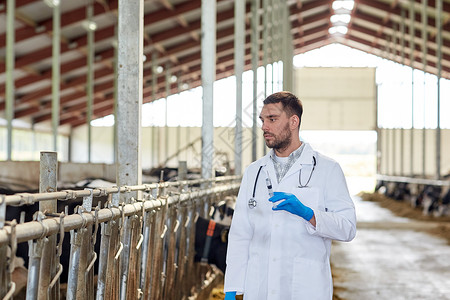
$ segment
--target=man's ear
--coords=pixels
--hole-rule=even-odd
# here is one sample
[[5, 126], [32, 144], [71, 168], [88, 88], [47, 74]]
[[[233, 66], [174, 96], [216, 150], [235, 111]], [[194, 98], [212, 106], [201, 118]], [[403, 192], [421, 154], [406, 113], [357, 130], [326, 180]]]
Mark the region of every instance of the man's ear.
[[291, 130], [297, 129], [299, 126], [299, 121], [300, 121], [298, 116], [294, 114], [295, 115], [291, 116], [290, 121], [290, 126]]

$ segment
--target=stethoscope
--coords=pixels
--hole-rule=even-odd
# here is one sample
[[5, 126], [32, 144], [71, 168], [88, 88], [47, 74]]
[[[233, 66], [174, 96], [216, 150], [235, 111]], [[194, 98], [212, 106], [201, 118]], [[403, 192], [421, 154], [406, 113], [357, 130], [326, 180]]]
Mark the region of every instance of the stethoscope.
[[299, 183], [298, 188], [304, 188], [308, 187], [308, 185], [312, 176], [313, 173], [315, 169], [316, 164], [316, 160], [314, 155], [313, 157], [313, 167], [311, 171], [308, 179], [305, 185], [302, 185], [301, 180], [301, 168], [299, 171]]
[[[256, 207], [257, 206], [257, 202], [255, 198], [257, 182], [261, 171], [263, 167], [263, 165], [261, 165], [258, 170], [255, 180], [253, 190], [252, 197], [249, 199], [248, 204], [249, 208], [252, 209]], [[313, 167], [311, 171], [307, 181], [305, 185], [302, 184], [301, 179], [301, 168], [299, 171], [299, 180], [298, 178], [299, 183], [298, 188], [307, 188], [310, 181], [313, 173], [315, 169], [317, 163], [314, 155], [313, 157]], [[269, 191], [269, 195], [272, 191], [272, 187], [271, 185], [270, 180], [265, 180]]]

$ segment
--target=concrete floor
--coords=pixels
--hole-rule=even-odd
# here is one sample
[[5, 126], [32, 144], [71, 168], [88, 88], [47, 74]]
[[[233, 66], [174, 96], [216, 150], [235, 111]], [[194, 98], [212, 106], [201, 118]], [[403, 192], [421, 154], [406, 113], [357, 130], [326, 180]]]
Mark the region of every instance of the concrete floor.
[[445, 240], [434, 237], [424, 232], [416, 231], [406, 228], [420, 228], [423, 223], [394, 216], [389, 210], [379, 207], [376, 203], [362, 201], [358, 198], [354, 198], [359, 225], [356, 238], [350, 243], [334, 242], [331, 259], [333, 266], [335, 294], [340, 299], [352, 300], [393, 299], [397, 300], [440, 299], [450, 299], [450, 247]]

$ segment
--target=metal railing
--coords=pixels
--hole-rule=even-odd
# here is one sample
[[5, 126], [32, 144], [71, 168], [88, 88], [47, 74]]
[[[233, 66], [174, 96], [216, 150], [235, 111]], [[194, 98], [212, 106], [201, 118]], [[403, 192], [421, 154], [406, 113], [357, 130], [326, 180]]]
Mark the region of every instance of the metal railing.
[[[29, 256], [27, 290], [27, 299], [58, 299], [64, 295], [59, 287], [60, 275], [64, 268], [69, 271], [65, 296], [69, 299], [181, 299], [195, 293], [205, 279], [206, 271], [194, 263], [195, 223], [199, 216], [206, 216], [211, 204], [231, 195], [236, 195], [239, 188], [241, 177], [230, 176], [204, 180], [195, 180], [94, 189], [60, 191], [41, 193], [24, 193], [6, 196], [0, 194], [0, 297], [8, 299], [12, 296], [16, 284], [10, 280], [18, 243], [29, 242]], [[33, 221], [26, 222], [6, 221], [5, 216], [7, 206], [22, 206], [44, 201], [75, 201], [82, 198], [71, 214], [67, 209], [57, 212], [35, 211]], [[62, 266], [60, 259], [63, 249], [63, 241], [70, 231], [70, 259], [69, 266]], [[51, 236], [57, 244], [52, 251], [43, 251]], [[95, 197], [100, 197], [106, 201], [99, 201], [99, 205], [93, 209], [92, 204]], [[43, 268], [40, 263], [45, 260], [53, 263], [52, 268]], [[94, 264], [98, 264], [97, 271], [94, 275]], [[48, 282], [47, 286], [41, 283]]]
[[390, 176], [378, 174], [375, 178], [379, 181], [394, 182], [399, 182], [415, 184], [427, 185], [444, 186], [450, 186], [450, 181], [446, 180], [429, 179], [421, 178], [417, 178], [402, 176]]

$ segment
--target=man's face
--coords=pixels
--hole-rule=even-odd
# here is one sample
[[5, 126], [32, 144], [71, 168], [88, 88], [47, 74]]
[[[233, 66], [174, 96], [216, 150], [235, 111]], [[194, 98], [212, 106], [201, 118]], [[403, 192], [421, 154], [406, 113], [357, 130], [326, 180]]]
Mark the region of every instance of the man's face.
[[285, 149], [290, 145], [292, 138], [292, 134], [291, 129], [289, 123], [289, 119], [290, 119], [284, 111], [281, 103], [265, 104], [261, 111], [260, 118], [262, 122], [262, 129], [264, 133], [264, 137], [267, 147], [272, 148], [276, 150], [281, 150]]

